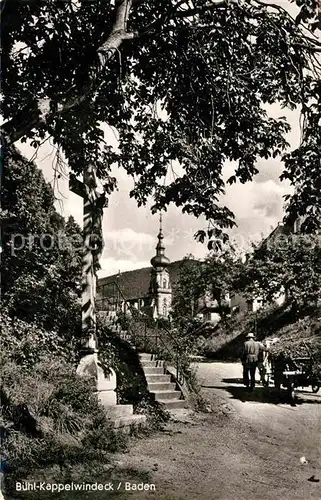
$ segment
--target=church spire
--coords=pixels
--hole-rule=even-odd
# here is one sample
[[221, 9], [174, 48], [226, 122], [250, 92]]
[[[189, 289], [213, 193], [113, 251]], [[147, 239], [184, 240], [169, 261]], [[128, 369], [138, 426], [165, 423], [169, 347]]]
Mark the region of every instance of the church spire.
[[162, 212], [160, 212], [159, 219], [160, 228], [160, 232], [159, 234], [163, 233], [162, 232]]
[[169, 259], [165, 256], [165, 247], [163, 243], [164, 235], [163, 237], [162, 224], [163, 220], [162, 218], [162, 214], [160, 211], [159, 221], [159, 225], [158, 242], [156, 248], [156, 255], [151, 259], [151, 263], [153, 267], [165, 267], [170, 263]]

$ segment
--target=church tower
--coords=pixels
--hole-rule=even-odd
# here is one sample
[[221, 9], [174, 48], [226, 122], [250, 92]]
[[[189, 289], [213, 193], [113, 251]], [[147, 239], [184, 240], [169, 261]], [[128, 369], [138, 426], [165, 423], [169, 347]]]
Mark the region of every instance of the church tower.
[[170, 263], [169, 259], [165, 256], [165, 249], [163, 241], [164, 238], [162, 230], [162, 214], [160, 214], [160, 228], [158, 236], [158, 242], [156, 248], [156, 255], [150, 260], [153, 267], [151, 273], [151, 279], [150, 283], [149, 294], [152, 300], [152, 314], [154, 318], [166, 318], [168, 317], [172, 302], [172, 292], [169, 273], [167, 267]]

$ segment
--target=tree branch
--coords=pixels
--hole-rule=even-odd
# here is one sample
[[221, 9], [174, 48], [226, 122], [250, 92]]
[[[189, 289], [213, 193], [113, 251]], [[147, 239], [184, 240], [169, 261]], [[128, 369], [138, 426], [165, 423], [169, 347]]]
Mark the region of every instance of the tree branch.
[[[101, 73], [109, 61], [119, 49], [120, 46], [124, 40], [133, 39], [136, 34], [127, 32], [127, 25], [129, 14], [132, 4], [132, 0], [116, 0], [115, 8], [116, 12], [114, 25], [106, 41], [97, 49], [97, 53], [100, 63], [99, 72]], [[29, 108], [23, 113], [19, 113], [19, 118], [16, 117], [2, 125], [2, 134], [7, 146], [17, 141], [35, 126], [45, 122], [50, 112], [51, 102], [49, 98], [44, 99], [39, 99], [37, 103], [37, 109], [31, 110]], [[91, 88], [91, 83], [83, 86], [77, 97], [71, 98], [57, 108], [55, 115], [56, 117], [72, 109], [83, 102]], [[21, 120], [23, 114], [27, 115], [27, 119]]]
[[[132, 7], [133, 0], [115, 0], [115, 19], [114, 24], [106, 40], [97, 48], [97, 54], [100, 64], [98, 70], [98, 75], [100, 75], [108, 63], [119, 49], [122, 43], [127, 40], [146, 35], [158, 27], [163, 25], [163, 19], [159, 19], [147, 27], [140, 33], [127, 33], [127, 25], [130, 11]], [[52, 112], [52, 104], [49, 98], [38, 100], [33, 109], [25, 108], [2, 126], [2, 134], [5, 142], [9, 145], [20, 139], [35, 127], [45, 123]], [[204, 12], [216, 9], [227, 8], [232, 5], [239, 5], [239, 0], [229, 0], [209, 1], [199, 7], [189, 7], [189, 2], [185, 0], [181, 0], [175, 5], [172, 15], [172, 19], [179, 19], [188, 18]], [[66, 99], [65, 103], [60, 103], [55, 111], [55, 118], [76, 107], [86, 99], [88, 94], [92, 89], [92, 81], [83, 85], [83, 86], [77, 95]], [[321, 42], [318, 41], [302, 34], [303, 38], [301, 47], [313, 53], [321, 52]], [[259, 0], [251, 0], [259, 7], [270, 7], [284, 13], [295, 23], [295, 21], [285, 9], [279, 5], [272, 3], [266, 3]], [[187, 9], [181, 8], [186, 5]]]
[[[295, 24], [297, 24], [295, 20], [285, 8], [280, 5], [272, 3], [267, 3], [260, 0], [251, 0], [255, 3], [265, 8], [270, 7], [283, 13]], [[307, 41], [308, 41], [316, 45], [321, 47], [321, 42], [318, 41], [318, 36], [313, 33], [307, 26], [302, 26], [305, 30], [309, 32], [314, 38], [311, 38], [306, 35], [303, 35]]]
[[224, 7], [225, 8], [233, 4], [237, 5], [238, 1], [236, 0], [222, 0], [217, 2], [211, 1], [213, 2], [208, 2], [202, 6], [198, 7], [196, 7], [193, 9], [184, 10], [180, 10], [176, 13], [175, 17], [178, 18], [184, 18], [193, 16], [202, 12], [208, 11], [210, 10]]
[[[175, 5], [175, 9], [173, 12], [172, 19], [176, 19], [179, 18], [183, 19], [194, 16], [203, 12], [207, 10], [215, 9], [220, 8], [226, 8], [232, 4], [237, 4], [238, 0], [222, 0], [215, 2], [208, 2], [202, 6], [193, 8], [185, 9], [179, 9], [182, 5], [186, 4], [186, 0], [182, 0]], [[140, 37], [145, 35], [150, 32], [156, 30], [154, 29], [163, 26], [163, 19], [158, 19], [143, 29], [143, 31], [139, 34]], [[170, 29], [173, 29], [172, 25]]]

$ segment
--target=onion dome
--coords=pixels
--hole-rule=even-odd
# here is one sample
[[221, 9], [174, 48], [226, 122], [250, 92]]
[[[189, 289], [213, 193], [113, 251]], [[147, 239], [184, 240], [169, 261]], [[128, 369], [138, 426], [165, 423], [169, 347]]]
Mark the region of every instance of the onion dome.
[[160, 215], [160, 230], [158, 236], [158, 242], [156, 248], [156, 255], [151, 259], [151, 263], [154, 268], [165, 267], [169, 265], [170, 261], [165, 255], [165, 248], [163, 242], [164, 237], [162, 231], [162, 215]]

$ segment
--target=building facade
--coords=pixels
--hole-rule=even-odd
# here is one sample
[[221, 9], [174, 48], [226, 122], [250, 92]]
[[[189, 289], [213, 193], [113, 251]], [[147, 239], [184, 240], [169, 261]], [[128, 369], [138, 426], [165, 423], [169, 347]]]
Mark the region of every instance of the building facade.
[[162, 223], [160, 219], [160, 230], [158, 236], [158, 242], [156, 248], [156, 255], [151, 260], [152, 268], [150, 278], [149, 296], [151, 303], [151, 309], [150, 313], [153, 318], [168, 318], [172, 303], [172, 289], [170, 275], [168, 269], [168, 265], [171, 263], [165, 254], [165, 249], [163, 239], [164, 239], [162, 231]]
[[151, 317], [156, 318], [168, 318], [172, 305], [172, 296], [173, 296], [171, 275], [177, 278], [180, 261], [172, 263], [165, 254], [164, 238], [162, 228], [162, 220], [160, 216], [160, 226], [159, 233], [157, 237], [156, 253], [151, 260], [152, 268], [144, 268], [117, 274], [109, 277], [99, 279], [97, 286], [97, 306], [100, 311], [107, 312], [110, 317], [114, 316], [120, 311], [127, 314], [131, 314], [132, 307]]

